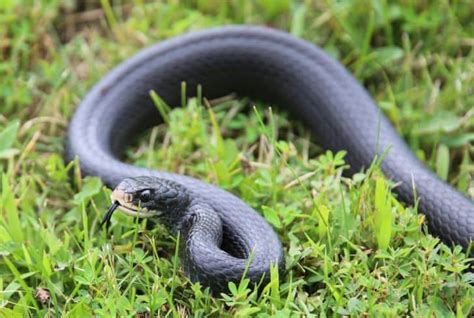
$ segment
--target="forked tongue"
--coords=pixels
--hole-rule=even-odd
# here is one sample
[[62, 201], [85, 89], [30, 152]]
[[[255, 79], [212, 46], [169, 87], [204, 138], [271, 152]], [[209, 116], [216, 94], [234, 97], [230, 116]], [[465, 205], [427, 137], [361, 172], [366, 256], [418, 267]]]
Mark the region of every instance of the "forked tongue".
[[100, 227], [104, 226], [105, 223], [106, 227], [106, 230], [108, 230], [110, 223], [111, 218], [114, 212], [120, 205], [121, 204], [117, 201], [116, 202], [115, 200], [106, 213], [100, 225]]

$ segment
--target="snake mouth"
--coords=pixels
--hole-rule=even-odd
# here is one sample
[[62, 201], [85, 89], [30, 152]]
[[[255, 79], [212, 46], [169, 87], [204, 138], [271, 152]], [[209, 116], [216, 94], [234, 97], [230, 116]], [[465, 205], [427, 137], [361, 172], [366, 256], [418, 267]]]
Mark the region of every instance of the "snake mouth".
[[143, 207], [139, 207], [133, 204], [132, 205], [133, 199], [133, 194], [125, 192], [121, 190], [116, 189], [111, 193], [111, 198], [113, 202], [118, 202], [118, 209], [122, 211], [122, 212], [126, 214], [134, 217], [147, 218], [161, 215], [161, 211], [149, 210]]

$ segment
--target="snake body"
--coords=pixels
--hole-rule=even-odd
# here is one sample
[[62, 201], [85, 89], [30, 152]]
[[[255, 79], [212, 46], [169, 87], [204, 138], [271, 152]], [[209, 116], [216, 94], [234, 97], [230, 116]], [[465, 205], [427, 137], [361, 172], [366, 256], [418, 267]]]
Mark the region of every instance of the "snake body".
[[145, 176], [145, 181], [182, 189], [189, 200], [187, 205], [178, 208], [186, 212], [170, 221], [182, 223], [171, 227], [182, 231], [184, 246], [182, 261], [185, 271], [192, 281], [198, 281], [216, 291], [225, 290], [229, 281], [238, 282], [244, 273], [253, 283], [268, 280], [271, 264], [283, 269], [284, 259], [281, 243], [273, 230], [261, 216], [237, 197], [215, 186], [187, 176], [133, 166], [120, 160], [120, 155], [138, 133], [158, 122], [160, 117], [148, 93], [153, 89], [169, 105], [180, 105], [180, 85], [184, 80], [191, 89], [201, 84], [205, 97], [216, 98], [232, 92], [258, 99], [283, 107], [300, 119], [324, 147], [335, 151], [347, 150], [347, 160], [353, 173], [370, 165], [375, 155], [388, 150], [381, 165], [384, 174], [399, 184], [394, 190], [402, 201], [412, 205], [417, 197], [419, 210], [425, 215], [429, 231], [448, 243], [467, 247], [474, 236], [474, 203], [455, 189], [441, 180], [418, 160], [365, 90], [344, 67], [316, 46], [281, 31], [255, 26], [228, 26], [195, 32], [164, 41], [141, 51], [115, 68], [98, 82], [85, 97], [72, 118], [68, 130], [66, 153], [69, 160], [78, 156], [83, 173], [100, 177], [106, 185], [115, 189], [123, 179]]

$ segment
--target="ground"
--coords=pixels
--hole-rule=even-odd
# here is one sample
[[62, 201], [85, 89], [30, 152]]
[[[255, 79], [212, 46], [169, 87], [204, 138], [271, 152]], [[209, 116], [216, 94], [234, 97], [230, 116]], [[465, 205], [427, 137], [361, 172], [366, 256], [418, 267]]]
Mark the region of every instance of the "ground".
[[377, 165], [348, 179], [341, 173], [347, 167], [343, 153], [325, 152], [300, 124], [290, 121], [282, 111], [250, 100], [229, 98], [214, 102], [209, 111], [196, 98], [185, 102], [184, 107], [168, 112], [168, 122], [155, 128], [127, 152], [127, 160], [136, 164], [192, 175], [216, 184], [236, 194], [265, 216], [277, 231], [285, 247], [286, 271], [280, 281], [275, 277], [261, 295], [247, 288], [245, 280], [228, 294], [210, 298], [208, 292], [189, 282], [181, 271], [174, 238], [160, 227], [148, 231], [144, 224], [118, 213], [113, 217], [111, 235], [106, 235], [98, 226], [110, 202], [109, 192], [96, 177], [82, 179], [77, 164], [64, 164], [62, 157], [64, 136], [68, 121], [87, 90], [111, 68], [143, 47], [183, 32], [231, 23], [255, 23], [280, 28], [316, 44], [343, 63], [368, 90], [416, 154], [441, 177], [472, 198], [474, 194], [474, 92], [474, 8], [469, 1], [336, 1], [242, 0], [107, 1], [96, 2], [4, 0], [0, 2], [0, 289], [0, 316], [197, 316], [343, 316], [468, 316], [474, 314], [474, 275], [464, 270], [469, 267], [468, 259], [459, 247], [448, 247], [424, 232], [423, 218], [414, 208], [400, 204], [390, 192], [391, 182], [383, 177]]

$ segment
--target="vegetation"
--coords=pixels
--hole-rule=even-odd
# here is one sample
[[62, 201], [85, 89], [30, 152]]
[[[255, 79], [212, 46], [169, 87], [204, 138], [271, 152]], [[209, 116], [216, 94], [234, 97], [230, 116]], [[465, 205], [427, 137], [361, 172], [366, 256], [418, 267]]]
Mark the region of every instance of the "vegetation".
[[282, 111], [251, 100], [230, 98], [212, 102], [209, 110], [197, 98], [168, 113], [168, 123], [158, 126], [126, 153], [130, 163], [192, 175], [216, 184], [240, 196], [266, 218], [278, 232], [286, 251], [286, 276], [276, 279], [260, 294], [250, 289], [245, 280], [227, 295], [212, 297], [198, 285], [191, 284], [181, 272], [174, 239], [160, 227], [148, 231], [144, 223], [116, 213], [108, 236], [98, 226], [110, 202], [110, 191], [95, 177], [81, 179], [77, 164], [64, 164], [62, 157], [64, 136], [69, 118], [88, 89], [115, 65], [150, 44], [186, 31], [233, 23], [263, 24], [283, 29], [321, 46], [345, 65], [364, 84], [418, 156], [437, 173], [467, 195], [474, 197], [474, 92], [474, 8], [470, 1], [398, 1], [343, 0], [339, 1], [241, 0], [100, 1], [96, 2], [5, 0], [0, 2], [0, 317], [51, 316], [79, 317], [96, 316], [263, 316], [377, 316], [460, 317], [474, 315], [474, 275], [467, 271], [469, 260], [459, 247], [451, 248], [424, 232], [423, 218], [414, 208], [401, 205], [390, 191], [393, 184], [382, 176], [377, 164], [349, 179], [342, 174], [346, 166], [343, 153], [324, 152], [301, 125], [289, 120]]

